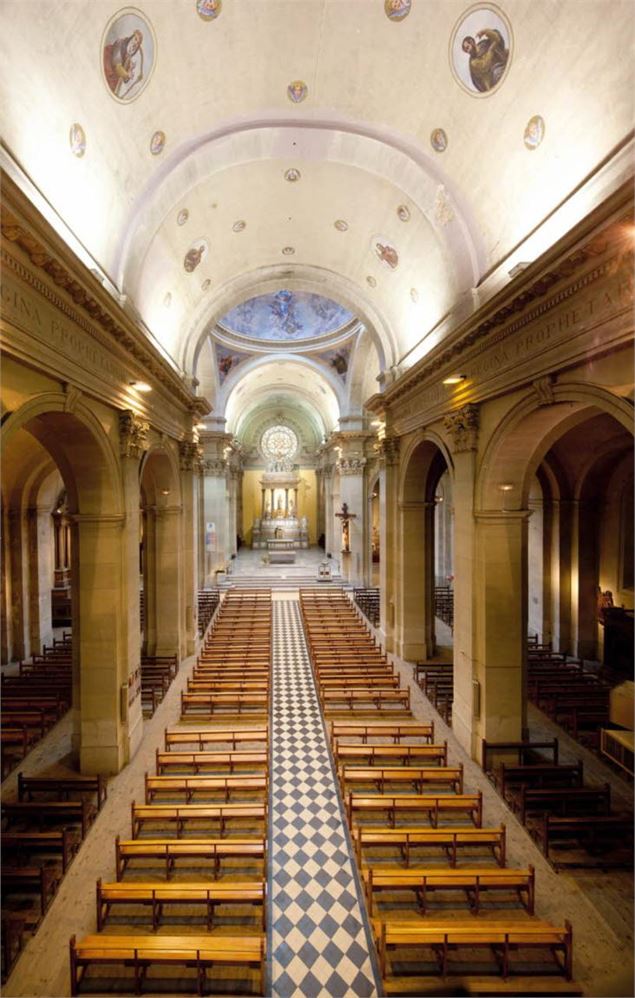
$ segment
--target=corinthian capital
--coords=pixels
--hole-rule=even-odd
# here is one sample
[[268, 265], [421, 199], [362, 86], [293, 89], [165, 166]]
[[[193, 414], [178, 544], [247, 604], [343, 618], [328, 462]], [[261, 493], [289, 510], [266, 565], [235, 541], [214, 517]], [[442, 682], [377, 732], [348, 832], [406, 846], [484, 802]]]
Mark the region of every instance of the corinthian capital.
[[203, 464], [203, 469], [205, 476], [222, 478], [226, 477], [227, 471], [227, 463], [225, 459], [215, 458], [217, 459], [206, 459]]
[[398, 464], [400, 451], [400, 438], [395, 436], [386, 436], [380, 443], [379, 453], [380, 457], [380, 461], [384, 462], [388, 466], [393, 466]]
[[119, 413], [120, 456], [139, 459], [148, 449], [149, 445], [148, 440], [149, 424], [141, 419], [131, 410], [126, 410]]
[[199, 469], [202, 458], [202, 449], [198, 444], [191, 441], [184, 440], [179, 442], [179, 447], [180, 467], [181, 471], [195, 471]]
[[337, 464], [337, 469], [340, 475], [362, 475], [366, 464], [366, 457], [352, 457], [340, 459]]
[[476, 450], [478, 441], [479, 419], [479, 410], [477, 405], [469, 404], [445, 417], [445, 427], [452, 439], [454, 453]]

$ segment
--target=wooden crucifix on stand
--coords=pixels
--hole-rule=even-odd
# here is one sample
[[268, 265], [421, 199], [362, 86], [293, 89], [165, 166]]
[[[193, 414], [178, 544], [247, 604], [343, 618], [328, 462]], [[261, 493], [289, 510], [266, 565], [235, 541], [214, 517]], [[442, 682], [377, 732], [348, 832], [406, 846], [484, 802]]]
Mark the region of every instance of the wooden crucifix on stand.
[[343, 543], [342, 553], [349, 554], [350, 552], [350, 521], [356, 517], [356, 514], [349, 513], [347, 503], [343, 502], [341, 512], [334, 513], [341, 520], [342, 530], [342, 545]]

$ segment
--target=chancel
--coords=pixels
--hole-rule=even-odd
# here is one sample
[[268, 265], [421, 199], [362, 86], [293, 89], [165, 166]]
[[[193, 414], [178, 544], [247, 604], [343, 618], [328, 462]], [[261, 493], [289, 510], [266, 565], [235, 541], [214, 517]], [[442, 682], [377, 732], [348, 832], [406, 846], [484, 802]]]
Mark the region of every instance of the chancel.
[[3, 989], [7, 998], [101, 994], [254, 995], [270, 998], [377, 998], [381, 995], [633, 996], [634, 512], [635, 6], [631, 0], [137, 0], [4, 0], [0, 7], [0, 292], [2, 364], [0, 590]]

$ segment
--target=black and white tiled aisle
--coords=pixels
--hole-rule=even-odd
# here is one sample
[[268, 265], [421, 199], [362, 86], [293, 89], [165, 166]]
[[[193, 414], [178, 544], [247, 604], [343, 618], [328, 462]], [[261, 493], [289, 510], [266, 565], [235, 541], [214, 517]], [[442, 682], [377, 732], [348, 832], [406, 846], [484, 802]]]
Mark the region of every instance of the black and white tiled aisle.
[[330, 754], [306, 645], [298, 600], [279, 598], [273, 601], [273, 700], [271, 844], [271, 988], [274, 998], [344, 998], [348, 996], [376, 996], [380, 991], [369, 953], [368, 927], [364, 920]]

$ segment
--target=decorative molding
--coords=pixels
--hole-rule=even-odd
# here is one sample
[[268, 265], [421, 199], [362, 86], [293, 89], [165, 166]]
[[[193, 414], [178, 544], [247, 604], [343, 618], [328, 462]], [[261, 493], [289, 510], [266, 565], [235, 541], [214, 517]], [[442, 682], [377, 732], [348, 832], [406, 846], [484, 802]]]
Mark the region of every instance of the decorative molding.
[[203, 463], [203, 472], [205, 476], [212, 477], [225, 478], [227, 473], [227, 461], [224, 459], [220, 459], [205, 459]]
[[380, 461], [387, 466], [394, 466], [399, 463], [400, 447], [400, 438], [396, 436], [387, 436], [380, 441], [379, 450]]
[[179, 442], [179, 453], [180, 471], [187, 472], [197, 471], [203, 459], [203, 452], [201, 447], [196, 442], [184, 440]]
[[64, 385], [64, 390], [66, 397], [64, 405], [64, 412], [72, 414], [76, 412], [82, 397], [82, 393], [80, 389], [68, 383]]
[[149, 423], [140, 419], [131, 409], [119, 413], [120, 456], [128, 458], [140, 459], [149, 448], [148, 434], [149, 430]]
[[551, 375], [547, 375], [534, 381], [532, 385], [538, 401], [539, 406], [551, 405], [555, 403], [554, 387], [555, 377]]
[[352, 457], [350, 458], [343, 458], [338, 461], [336, 467], [339, 474], [345, 476], [359, 475], [363, 474], [364, 468], [367, 462], [365, 457]]
[[477, 450], [479, 423], [479, 406], [468, 404], [460, 409], [446, 416], [444, 420], [445, 428], [452, 438], [454, 453]]

